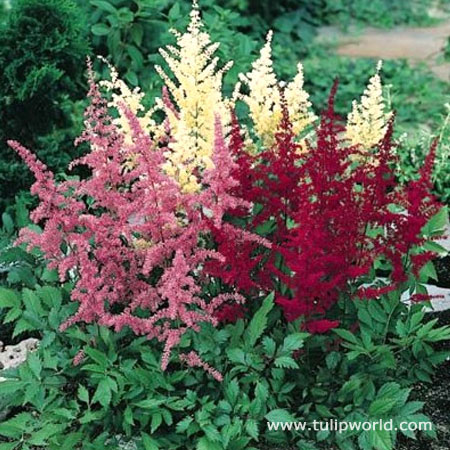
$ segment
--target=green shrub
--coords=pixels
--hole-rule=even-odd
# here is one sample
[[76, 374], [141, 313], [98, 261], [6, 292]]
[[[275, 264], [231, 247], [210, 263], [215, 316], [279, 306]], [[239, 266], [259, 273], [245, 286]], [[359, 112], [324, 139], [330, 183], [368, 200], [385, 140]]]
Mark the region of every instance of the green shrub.
[[[86, 56], [89, 51], [83, 18], [79, 8], [70, 0], [20, 0], [14, 3], [6, 21], [0, 29], [0, 120], [0, 206], [5, 206], [19, 190], [29, 186], [31, 179], [16, 156], [6, 145], [6, 139], [19, 139], [27, 145], [34, 146], [42, 159], [51, 166], [58, 170], [65, 166], [72, 157], [68, 155], [71, 142], [78, 132], [72, 120], [73, 111], [76, 106], [74, 100], [81, 98], [85, 92], [83, 77]], [[58, 150], [54, 142], [65, 143]]]

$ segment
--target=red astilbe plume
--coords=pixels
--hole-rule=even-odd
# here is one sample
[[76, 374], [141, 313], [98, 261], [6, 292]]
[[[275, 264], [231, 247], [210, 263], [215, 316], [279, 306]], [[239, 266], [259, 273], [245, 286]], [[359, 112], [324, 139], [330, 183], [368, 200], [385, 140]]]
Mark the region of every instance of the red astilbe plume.
[[[364, 150], [357, 147], [348, 147], [341, 141], [333, 106], [337, 83], [331, 91], [328, 110], [323, 114], [317, 133], [317, 143], [309, 148], [306, 160], [302, 166], [303, 174], [301, 185], [298, 211], [293, 215], [295, 226], [283, 253], [288, 267], [292, 270], [291, 286], [292, 298], [278, 297], [278, 303], [283, 307], [286, 318], [291, 321], [303, 315], [312, 324], [319, 324], [322, 331], [323, 317], [337, 301], [341, 293], [350, 294], [350, 286], [369, 271], [377, 258], [383, 258], [392, 264], [390, 285], [380, 288], [364, 288], [358, 291], [359, 297], [376, 297], [393, 289], [407, 279], [406, 269], [408, 252], [414, 247], [424, 242], [421, 232], [422, 227], [440, 207], [429, 193], [430, 187], [429, 175], [433, 157], [432, 148], [420, 180], [405, 187], [398, 185], [393, 172], [394, 160], [392, 149], [392, 138], [393, 116], [389, 122], [386, 133], [373, 155], [365, 161], [360, 159], [355, 165], [353, 154], [364, 155]], [[400, 212], [392, 212], [393, 203], [403, 208]], [[434, 256], [431, 252], [426, 257]]]
[[[343, 292], [349, 296], [355, 286], [360, 286], [376, 260], [381, 258], [389, 262], [392, 268], [389, 285], [381, 287], [361, 287], [357, 292], [358, 297], [375, 298], [394, 289], [407, 278], [408, 255], [410, 250], [424, 242], [420, 234], [421, 229], [440, 206], [429, 194], [430, 180], [428, 176], [433, 159], [433, 147], [419, 181], [403, 187], [396, 182], [394, 171], [395, 163], [392, 140], [394, 115], [390, 118], [384, 137], [371, 152], [359, 146], [349, 146], [343, 139], [343, 128], [334, 112], [334, 99], [337, 89], [337, 81], [331, 91], [328, 108], [322, 116], [314, 144], [306, 143], [307, 151], [300, 152], [292, 134], [289, 117], [285, 108], [273, 147], [255, 156], [243, 155], [243, 143], [234, 137], [235, 153], [245, 162], [237, 174], [242, 186], [247, 183], [239, 195], [262, 206], [262, 211], [248, 222], [250, 228], [271, 220], [275, 224], [269, 236], [272, 242], [271, 252], [257, 278], [261, 287], [278, 290], [277, 302], [283, 309], [287, 321], [305, 317], [305, 328], [312, 332], [321, 333], [339, 325], [339, 320], [327, 320], [326, 315]], [[415, 256], [416, 265], [421, 265], [435, 254], [431, 252]], [[283, 265], [274, 264], [279, 254], [283, 255]], [[397, 204], [397, 212], [391, 208]]]
[[293, 216], [296, 227], [292, 229], [288, 241], [282, 250], [287, 264], [293, 274], [289, 282], [293, 295], [291, 299], [279, 297], [277, 302], [283, 307], [287, 320], [294, 320], [301, 316], [311, 317], [324, 315], [338, 299], [339, 291], [343, 289], [349, 280], [368, 271], [367, 256], [364, 251], [366, 218], [355, 199], [355, 181], [350, 170], [351, 163], [350, 156], [353, 149], [349, 147], [341, 147], [333, 106], [337, 85], [336, 83], [331, 92], [328, 109], [322, 116], [320, 125], [317, 131], [317, 144], [309, 147], [307, 156], [301, 167], [302, 171], [301, 187], [298, 191], [298, 207]]
[[[256, 214], [242, 208], [228, 211], [229, 215], [243, 220], [247, 229], [255, 232], [259, 229], [267, 229], [262, 235], [270, 241], [270, 246], [261, 242], [246, 242], [244, 246], [229, 248], [229, 265], [236, 274], [242, 280], [241, 287], [245, 290], [273, 289], [274, 280], [286, 276], [279, 268], [277, 260], [280, 245], [285, 242], [289, 234], [288, 225], [292, 217], [292, 212], [298, 209], [298, 191], [302, 174], [299, 163], [300, 144], [296, 142], [282, 90], [280, 94], [282, 113], [282, 118], [272, 146], [265, 150], [253, 155], [245, 150], [240, 128], [236, 115], [232, 110], [232, 126], [230, 136], [230, 150], [236, 161], [236, 168], [232, 176], [240, 181], [234, 192], [239, 197], [257, 206], [259, 212]], [[217, 241], [221, 242], [221, 236], [214, 235]]]
[[[37, 176], [32, 192], [40, 198], [40, 205], [32, 214], [33, 221], [43, 226], [42, 234], [28, 229], [21, 230], [19, 241], [42, 250], [51, 268], [57, 268], [61, 282], [70, 279], [75, 283], [70, 299], [79, 303], [78, 312], [61, 325], [62, 330], [77, 322], [96, 323], [118, 330], [128, 326], [134, 333], [156, 339], [164, 345], [161, 366], [166, 369], [173, 348], [188, 330], [199, 331], [201, 322], [218, 324], [216, 313], [223, 303], [232, 306], [243, 302], [244, 298], [233, 287], [212, 299], [204, 294], [199, 280], [210, 276], [204, 269], [206, 262], [213, 260], [224, 262], [225, 258], [221, 253], [202, 244], [211, 230], [223, 233], [235, 242], [260, 239], [223, 221], [222, 216], [227, 209], [247, 207], [247, 203], [236, 198], [231, 192], [237, 182], [232, 178], [233, 162], [223, 136], [220, 120], [215, 123], [215, 142], [212, 157], [216, 167], [203, 172], [203, 189], [196, 193], [184, 193], [178, 183], [163, 171], [166, 149], [161, 142], [156, 142], [142, 129], [138, 118], [123, 103], [121, 111], [127, 118], [132, 135], [125, 138], [124, 131], [115, 125], [96, 83], [89, 63], [90, 85], [89, 96], [91, 103], [85, 114], [85, 130], [78, 141], [89, 144], [91, 152], [71, 164], [83, 164], [92, 171], [88, 179], [55, 182], [52, 174], [26, 149], [16, 142], [9, 142]], [[203, 367], [219, 380], [220, 375], [201, 361], [193, 351], [186, 356], [188, 364]], [[127, 163], [132, 157], [136, 163], [127, 171]]]

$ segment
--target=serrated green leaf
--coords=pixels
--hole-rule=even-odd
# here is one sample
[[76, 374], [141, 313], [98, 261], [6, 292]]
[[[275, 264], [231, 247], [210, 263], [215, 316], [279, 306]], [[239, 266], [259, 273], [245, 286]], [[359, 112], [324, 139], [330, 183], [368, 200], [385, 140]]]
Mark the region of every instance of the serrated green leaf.
[[142, 443], [144, 447], [145, 450], [159, 450], [160, 447], [159, 446], [157, 441], [149, 436], [148, 434], [142, 432], [141, 435]]
[[236, 380], [235, 381], [234, 379], [229, 382], [225, 388], [225, 395], [227, 399], [231, 405], [234, 405], [238, 397], [239, 393], [239, 385]]
[[288, 368], [295, 369], [299, 367], [295, 360], [291, 357], [287, 356], [281, 356], [277, 358], [276, 358], [274, 362], [274, 366], [281, 368]]
[[262, 340], [262, 343], [264, 351], [266, 355], [267, 356], [271, 358], [274, 356], [276, 348], [276, 344], [274, 340], [270, 337], [268, 336], [264, 336]]
[[163, 417], [161, 413], [160, 412], [156, 412], [152, 414], [151, 425], [151, 433], [153, 434], [159, 427], [162, 423]]
[[134, 405], [136, 406], [145, 409], [153, 409], [158, 407], [165, 402], [163, 401], [165, 400], [161, 400], [150, 398], [139, 401]]
[[0, 287], [0, 308], [9, 308], [18, 307], [20, 304], [20, 300], [18, 296], [13, 290], [7, 289]]
[[377, 450], [393, 450], [393, 444], [391, 436], [391, 432], [383, 429], [376, 428], [371, 430], [368, 432], [369, 440], [374, 448]]
[[274, 297], [273, 292], [264, 299], [261, 307], [254, 315], [250, 323], [245, 332], [244, 337], [244, 342], [249, 348], [253, 348], [259, 338], [263, 333], [267, 325], [267, 318], [269, 313], [272, 309], [274, 305], [273, 301]]
[[41, 361], [37, 353], [35, 352], [30, 352], [27, 356], [27, 363], [30, 369], [37, 379], [39, 380], [41, 379], [42, 365]]
[[101, 352], [98, 350], [91, 347], [86, 347], [85, 350], [86, 355], [87, 355], [100, 366], [103, 370], [107, 368], [109, 364], [107, 357]]
[[92, 400], [92, 403], [99, 402], [101, 405], [105, 407], [109, 405], [111, 401], [112, 397], [111, 389], [110, 384], [107, 379], [102, 379], [99, 383], [96, 390]]
[[223, 447], [217, 442], [210, 441], [207, 437], [203, 437], [201, 438], [200, 438], [197, 444], [196, 450], [223, 450]]
[[308, 333], [295, 333], [288, 336], [284, 339], [282, 347], [280, 353], [290, 353], [303, 347], [306, 338], [309, 336]]
[[348, 330], [336, 328], [337, 329], [333, 329], [333, 333], [334, 332], [340, 336], [342, 338], [347, 341], [352, 343], [353, 344], [357, 344], [358, 342], [357, 338], [349, 331]]
[[176, 432], [179, 433], [183, 433], [188, 429], [189, 425], [193, 422], [193, 418], [191, 416], [187, 416], [179, 422], [178, 423], [176, 426]]
[[248, 419], [245, 424], [245, 429], [251, 438], [257, 441], [258, 441], [259, 433], [258, 422], [254, 419]]
[[275, 409], [266, 414], [265, 417], [266, 419], [271, 422], [295, 422], [295, 418], [289, 412], [284, 409]]

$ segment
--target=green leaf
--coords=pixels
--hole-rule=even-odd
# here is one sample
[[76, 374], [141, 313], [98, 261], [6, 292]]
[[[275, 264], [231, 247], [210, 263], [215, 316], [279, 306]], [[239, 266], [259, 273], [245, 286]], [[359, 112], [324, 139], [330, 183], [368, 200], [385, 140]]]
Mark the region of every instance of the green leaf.
[[13, 442], [9, 443], [0, 443], [0, 450], [12, 450], [17, 448], [17, 442]]
[[49, 308], [53, 308], [60, 309], [62, 301], [62, 297], [61, 290], [55, 287], [51, 286], [40, 287], [37, 291], [38, 295]]
[[100, 366], [101, 366], [103, 370], [107, 368], [109, 364], [108, 360], [104, 354], [98, 350], [91, 347], [86, 347], [85, 349], [85, 353]]
[[296, 369], [299, 367], [295, 360], [291, 357], [287, 356], [281, 356], [277, 358], [276, 358], [274, 362], [275, 367]]
[[228, 357], [230, 361], [236, 364], [239, 364], [246, 365], [245, 353], [242, 349], [238, 348], [231, 348], [226, 351]]
[[0, 308], [11, 308], [16, 307], [20, 305], [20, 301], [18, 296], [17, 295], [13, 290], [7, 289], [0, 287]]
[[228, 384], [225, 389], [225, 395], [227, 399], [231, 405], [234, 405], [238, 397], [239, 393], [239, 386], [236, 380], [232, 379]]
[[393, 450], [393, 444], [391, 436], [391, 432], [383, 429], [376, 428], [371, 430], [368, 432], [369, 436], [369, 440], [373, 446], [377, 450]]
[[265, 417], [266, 419], [271, 422], [295, 422], [295, 418], [287, 411], [284, 409], [275, 409], [266, 414]]
[[303, 347], [305, 339], [310, 335], [307, 333], [295, 333], [286, 337], [283, 342], [282, 348], [280, 352], [283, 353], [290, 353]]
[[61, 450], [72, 450], [76, 448], [77, 448], [77, 444], [81, 441], [83, 437], [83, 433], [79, 432], [74, 432], [66, 436], [61, 446]]
[[348, 330], [336, 328], [336, 329], [332, 330], [342, 338], [347, 341], [352, 343], [353, 344], [357, 344], [358, 342], [357, 338], [349, 331]]
[[248, 419], [245, 424], [245, 429], [248, 434], [255, 440], [258, 441], [259, 431], [258, 426], [258, 422], [254, 419]]
[[124, 413], [124, 422], [129, 425], [134, 425], [133, 412], [130, 406], [128, 405], [125, 410]]
[[198, 441], [197, 445], [196, 450], [223, 450], [223, 448], [218, 442], [214, 442], [210, 440], [206, 437], [203, 437]]
[[36, 352], [30, 352], [27, 356], [27, 363], [32, 372], [39, 381], [41, 378], [42, 364], [38, 355]]
[[151, 425], [151, 433], [153, 434], [159, 427], [162, 423], [163, 417], [161, 413], [160, 412], [156, 412], [152, 414]]
[[424, 227], [425, 234], [432, 235], [441, 231], [444, 230], [448, 222], [448, 207], [446, 206], [441, 208], [438, 213], [434, 215]]
[[98, 385], [95, 393], [92, 400], [92, 403], [98, 402], [103, 406], [105, 407], [110, 404], [112, 396], [110, 385], [110, 384], [106, 378], [103, 378]]
[[392, 410], [395, 406], [397, 402], [395, 398], [380, 397], [374, 400], [370, 405], [369, 410], [369, 414], [373, 417], [377, 417], [385, 415]]
[[133, 62], [136, 65], [135, 69], [138, 70], [142, 67], [143, 63], [144, 60], [141, 52], [133, 45], [127, 45], [126, 50]]
[[135, 23], [131, 29], [130, 34], [134, 42], [137, 46], [141, 46], [143, 38], [144, 30], [141, 24], [139, 23]]
[[271, 357], [273, 357], [275, 353], [276, 348], [276, 344], [274, 340], [270, 337], [268, 336], [264, 336], [262, 340], [262, 343], [266, 356]]
[[117, 10], [110, 2], [102, 0], [91, 0], [91, 2], [90, 2], [93, 6], [97, 6], [100, 9], [110, 13], [115, 14], [117, 13]]
[[419, 274], [421, 282], [425, 282], [431, 279], [432, 279], [436, 281], [438, 280], [438, 276], [435, 269], [434, 265], [432, 261], [428, 261], [420, 270]]
[[147, 398], [149, 399], [142, 400], [135, 404], [135, 406], [145, 409], [154, 409], [158, 407], [165, 402], [163, 401], [165, 400], [159, 400], [151, 398]]
[[215, 426], [211, 424], [207, 424], [207, 425], [201, 427], [204, 432], [209, 440], [213, 442], [220, 442], [221, 438], [221, 436], [218, 430]]
[[176, 2], [169, 11], [168, 16], [170, 20], [175, 21], [179, 19], [181, 15], [180, 3]]
[[35, 328], [31, 323], [26, 320], [22, 318], [17, 321], [13, 333], [13, 337], [16, 337], [26, 331], [31, 331], [35, 330]]
[[159, 446], [156, 440], [152, 438], [147, 434], [142, 432], [141, 434], [142, 442], [143, 445], [145, 450], [159, 450], [160, 447]]
[[14, 222], [9, 214], [5, 213], [2, 214], [2, 219], [3, 227], [7, 233], [13, 233], [14, 229]]
[[272, 309], [274, 305], [273, 301], [274, 297], [273, 292], [264, 299], [261, 307], [254, 315], [250, 323], [245, 332], [244, 340], [246, 345], [251, 348], [254, 346], [259, 338], [263, 333], [267, 325], [267, 317], [269, 313]]
[[332, 352], [328, 354], [325, 359], [328, 369], [332, 370], [336, 368], [341, 358], [341, 356], [339, 352]]
[[97, 36], [105, 36], [109, 34], [111, 32], [111, 28], [106, 25], [107, 24], [101, 23], [100, 23], [93, 25], [91, 28], [92, 33]]
[[36, 431], [31, 434], [30, 438], [28, 438], [28, 442], [33, 445], [47, 447], [49, 438], [57, 433], [61, 430], [61, 425], [51, 424], [53, 423], [47, 423], [49, 424], [44, 424], [42, 428]]
[[193, 422], [193, 418], [191, 416], [187, 416], [179, 422], [178, 423], [176, 426], [176, 432], [179, 433], [183, 433], [188, 429], [189, 425]]
[[0, 395], [10, 395], [19, 390], [24, 388], [25, 387], [27, 383], [23, 381], [13, 380], [8, 380], [7, 378], [7, 380], [0, 382]]

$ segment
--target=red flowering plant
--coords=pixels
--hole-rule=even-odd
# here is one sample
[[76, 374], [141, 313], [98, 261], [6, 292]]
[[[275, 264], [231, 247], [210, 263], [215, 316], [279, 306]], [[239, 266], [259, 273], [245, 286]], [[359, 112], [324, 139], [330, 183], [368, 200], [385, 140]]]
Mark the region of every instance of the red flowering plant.
[[[288, 322], [302, 318], [304, 328], [313, 333], [323, 333], [342, 324], [342, 312], [334, 308], [340, 298], [375, 298], [394, 290], [406, 291], [411, 288], [412, 299], [429, 299], [420, 283], [414, 283], [423, 267], [429, 272], [439, 247], [428, 244], [431, 250], [424, 249], [430, 237], [423, 229], [433, 216], [445, 217], [445, 213], [431, 192], [432, 186], [431, 175], [437, 142], [433, 143], [418, 180], [402, 186], [396, 178], [397, 161], [393, 136], [394, 114], [385, 112], [379, 71], [372, 77], [360, 105], [355, 102], [346, 124], [334, 114], [334, 100], [337, 90], [337, 81], [330, 94], [328, 109], [323, 113], [314, 135], [302, 133], [314, 119], [308, 108], [307, 96], [299, 82], [296, 103], [292, 101], [291, 86], [279, 88], [271, 66], [270, 35], [251, 73], [244, 78], [251, 92], [242, 98], [248, 104], [254, 124], [254, 139], [243, 140], [235, 120], [230, 144], [239, 163], [237, 172], [239, 195], [258, 206], [249, 217], [243, 210], [230, 212], [236, 217], [246, 217], [248, 227], [270, 239], [273, 246], [259, 257], [265, 262], [254, 275], [253, 283], [263, 289], [276, 289], [278, 302]], [[256, 252], [254, 244], [233, 257], [238, 266]], [[387, 277], [375, 277], [380, 268]], [[434, 237], [442, 232], [442, 222]], [[299, 127], [299, 116], [304, 120]]]

